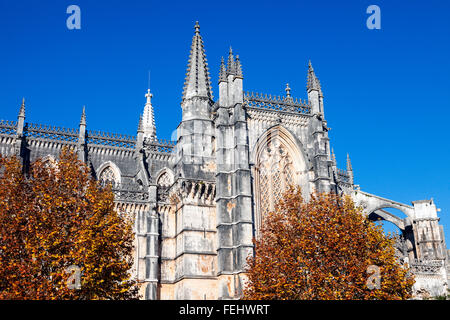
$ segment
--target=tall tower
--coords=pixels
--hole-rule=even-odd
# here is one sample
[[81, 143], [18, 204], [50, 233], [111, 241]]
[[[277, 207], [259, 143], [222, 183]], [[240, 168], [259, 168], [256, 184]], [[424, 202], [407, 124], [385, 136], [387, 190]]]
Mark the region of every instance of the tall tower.
[[210, 163], [213, 159], [212, 155], [213, 151], [212, 147], [214, 140], [213, 124], [212, 115], [213, 98], [208, 65], [198, 22], [195, 24], [195, 33], [193, 37], [181, 104], [182, 110], [182, 120], [177, 130], [177, 146], [176, 169], [184, 178], [192, 178], [201, 176], [203, 178], [212, 177], [209, 175], [202, 175], [201, 167], [205, 164]]
[[177, 141], [174, 168], [175, 179], [170, 198], [174, 200], [174, 217], [169, 221], [162, 221], [167, 234], [174, 235], [162, 238], [161, 299], [217, 299], [217, 286], [216, 213], [214, 200], [215, 187], [214, 126], [212, 115], [213, 102], [209, 71], [198, 21], [195, 25], [195, 33], [192, 40], [189, 59], [181, 105], [182, 109], [182, 120], [177, 129]]
[[242, 293], [242, 286], [245, 275], [246, 259], [253, 251], [252, 239], [253, 235], [251, 185], [251, 175], [249, 165], [249, 152], [247, 118], [243, 103], [243, 75], [239, 56], [234, 57], [232, 49], [230, 48], [226, 68], [222, 57], [219, 78], [219, 103], [217, 107], [216, 129], [217, 145], [216, 157], [217, 161], [217, 173], [216, 177], [217, 189], [216, 201], [217, 206], [218, 257], [219, 299], [232, 299], [239, 298]]
[[311, 62], [309, 61], [308, 69], [307, 86], [308, 101], [309, 101], [312, 107], [312, 114], [323, 114], [323, 96], [319, 79], [317, 77], [312, 66]]
[[327, 123], [325, 119], [323, 107], [323, 96], [320, 82], [309, 60], [307, 82], [307, 88], [308, 102], [311, 106], [312, 117], [310, 123], [310, 136], [312, 148], [312, 159], [314, 170], [314, 180], [313, 180], [316, 190], [320, 192], [329, 192], [332, 188], [331, 182], [332, 178], [332, 170], [333, 162], [331, 159]]

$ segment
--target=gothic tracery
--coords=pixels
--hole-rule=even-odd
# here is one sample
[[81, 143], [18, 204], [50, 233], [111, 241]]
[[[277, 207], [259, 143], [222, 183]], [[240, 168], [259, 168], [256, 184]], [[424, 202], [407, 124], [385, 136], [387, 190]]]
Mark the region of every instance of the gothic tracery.
[[99, 180], [100, 180], [102, 184], [107, 185], [105, 184], [110, 184], [114, 186], [117, 182], [117, 178], [115, 173], [111, 167], [109, 166], [102, 170], [102, 171], [99, 176]]
[[281, 142], [279, 138], [272, 138], [267, 144], [263, 150], [259, 159], [257, 168], [258, 172], [259, 199], [259, 215], [261, 220], [271, 211], [272, 211], [289, 186], [297, 184], [297, 174], [294, 168], [292, 156], [288, 151], [285, 145]]
[[172, 181], [171, 177], [168, 172], [163, 172], [165, 173], [161, 174], [157, 181], [157, 185], [164, 187], [167, 187], [171, 185], [171, 181]]

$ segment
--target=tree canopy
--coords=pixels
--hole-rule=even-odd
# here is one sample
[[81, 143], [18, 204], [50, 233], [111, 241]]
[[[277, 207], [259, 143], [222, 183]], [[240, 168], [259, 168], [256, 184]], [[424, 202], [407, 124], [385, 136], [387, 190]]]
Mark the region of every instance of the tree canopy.
[[363, 215], [361, 208], [356, 207], [349, 195], [342, 197], [332, 193], [313, 194], [308, 202], [303, 200], [300, 189], [291, 187], [277, 206], [275, 211], [268, 214], [264, 220], [260, 235], [255, 242], [255, 255], [248, 258], [248, 280], [244, 292], [244, 299], [331, 299], [335, 300], [346, 299], [406, 299], [411, 297], [411, 291], [414, 280], [407, 270], [396, 258], [393, 238], [384, 234], [381, 226], [377, 226]]
[[37, 160], [30, 167], [29, 173], [24, 174], [21, 163], [16, 157], [0, 158], [0, 299], [128, 299], [137, 297], [136, 283], [131, 278], [133, 242], [132, 220], [116, 212], [114, 208], [114, 196], [110, 187], [103, 188], [95, 179], [90, 176], [89, 169], [83, 162], [77, 160], [76, 153], [64, 148], [57, 162]]

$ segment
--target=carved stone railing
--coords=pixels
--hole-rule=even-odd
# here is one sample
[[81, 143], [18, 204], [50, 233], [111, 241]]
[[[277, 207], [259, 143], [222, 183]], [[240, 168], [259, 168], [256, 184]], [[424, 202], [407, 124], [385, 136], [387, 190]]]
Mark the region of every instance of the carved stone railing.
[[136, 142], [136, 137], [127, 135], [120, 134], [110, 133], [99, 131], [89, 130], [86, 136], [86, 140], [88, 144], [104, 146], [116, 147], [130, 149], [134, 149]]
[[123, 202], [132, 201], [145, 202], [149, 200], [148, 188], [142, 185], [135, 183], [124, 183], [120, 184], [115, 184], [112, 186], [112, 190], [115, 196], [115, 201], [125, 201]]
[[410, 263], [410, 267], [412, 272], [415, 274], [426, 274], [430, 275], [437, 274], [439, 273], [441, 268], [443, 265], [443, 261], [441, 260], [418, 260], [416, 259]]
[[76, 143], [78, 139], [78, 133], [79, 135], [78, 129], [71, 129], [54, 126], [45, 125], [30, 123], [26, 123], [24, 127], [24, 137], [50, 141], [58, 141], [63, 142]]
[[16, 133], [17, 122], [16, 121], [0, 120], [0, 134], [5, 135], [15, 135]]
[[176, 141], [161, 139], [156, 139], [144, 138], [144, 147], [152, 152], [165, 153], [172, 153], [174, 150], [176, 143]]
[[[23, 130], [23, 133], [26, 138], [48, 141], [55, 141], [73, 144], [77, 143], [79, 138], [79, 130], [77, 129], [30, 123], [25, 123]], [[92, 130], [88, 130], [86, 133], [86, 143], [89, 145], [113, 147], [130, 150], [135, 149], [136, 143], [136, 136], [104, 132]], [[176, 142], [174, 141], [159, 139], [149, 140], [151, 139], [144, 139], [144, 145], [148, 145], [151, 151], [161, 153], [172, 153], [174, 149]], [[14, 136], [17, 131], [17, 121], [0, 120], [0, 135], [7, 136]]]
[[244, 92], [244, 101], [248, 107], [262, 109], [292, 113], [310, 114], [311, 110], [311, 106], [306, 102], [300, 99], [295, 98], [295, 99], [289, 96], [275, 96], [259, 93], [248, 92]]

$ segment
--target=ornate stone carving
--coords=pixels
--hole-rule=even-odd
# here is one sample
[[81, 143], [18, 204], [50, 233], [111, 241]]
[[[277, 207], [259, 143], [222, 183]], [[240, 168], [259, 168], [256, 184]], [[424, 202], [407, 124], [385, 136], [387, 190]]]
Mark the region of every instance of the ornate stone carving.
[[115, 173], [111, 167], [109, 166], [108, 165], [99, 175], [99, 179], [101, 183], [105, 185], [107, 184], [116, 185], [117, 181], [117, 178]]
[[442, 260], [415, 260], [410, 264], [411, 270], [414, 274], [426, 274], [430, 275], [437, 274], [439, 273], [442, 266]]
[[288, 100], [286, 97], [275, 96], [250, 92], [244, 92], [244, 101], [249, 107], [256, 108], [272, 110], [294, 113], [298, 113], [309, 114], [311, 110], [311, 106], [306, 102], [296, 98], [295, 100], [290, 96]]
[[263, 217], [270, 211], [274, 209], [274, 205], [281, 199], [283, 194], [287, 189], [289, 185], [295, 185], [297, 173], [295, 172], [291, 155], [288, 153], [286, 148], [281, 144], [279, 139], [275, 138], [269, 142], [263, 151], [257, 168], [259, 180], [260, 196], [260, 205], [259, 207], [261, 216]]

